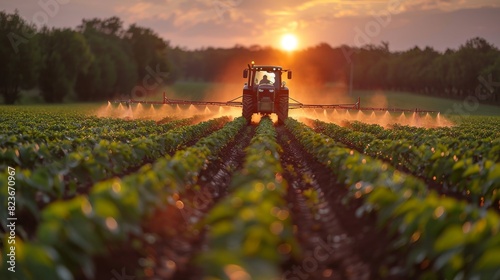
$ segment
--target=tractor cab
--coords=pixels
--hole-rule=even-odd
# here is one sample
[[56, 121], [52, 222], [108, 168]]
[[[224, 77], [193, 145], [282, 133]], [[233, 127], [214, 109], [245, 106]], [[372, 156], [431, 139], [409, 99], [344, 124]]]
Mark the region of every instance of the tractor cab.
[[280, 66], [264, 65], [256, 65], [252, 64], [247, 66], [249, 67], [243, 71], [243, 78], [247, 78], [243, 91], [243, 115], [249, 122], [253, 113], [268, 114], [275, 113], [278, 117], [278, 122], [282, 123], [288, 116], [289, 92], [283, 79], [282, 74], [286, 72], [288, 80], [292, 78], [292, 71], [284, 69]]
[[283, 80], [282, 73], [287, 72], [288, 79], [292, 79], [292, 74], [291, 70], [286, 70], [279, 66], [260, 66], [251, 64], [246, 70], [244, 68], [243, 77], [248, 79], [246, 85], [250, 88], [256, 89], [260, 85], [271, 85], [278, 89], [285, 86], [282, 82]]

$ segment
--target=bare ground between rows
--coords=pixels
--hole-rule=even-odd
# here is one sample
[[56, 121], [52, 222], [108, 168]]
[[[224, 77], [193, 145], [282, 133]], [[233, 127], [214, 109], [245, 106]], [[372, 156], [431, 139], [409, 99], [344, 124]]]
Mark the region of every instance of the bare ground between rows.
[[[389, 238], [375, 224], [375, 215], [357, 218], [355, 212], [360, 202], [353, 201], [348, 204], [343, 204], [342, 200], [347, 193], [345, 186], [337, 184], [334, 175], [329, 169], [314, 159], [285, 127], [277, 127], [278, 137], [278, 142], [284, 150], [281, 160], [285, 171], [283, 175], [289, 185], [287, 198], [290, 204], [292, 221], [297, 228], [297, 238], [303, 251], [302, 258], [284, 266], [283, 279], [361, 279], [400, 278], [395, 275], [389, 276], [390, 272], [399, 271], [400, 259], [389, 251]], [[303, 194], [309, 190], [318, 193], [316, 201]]]
[[133, 238], [141, 244], [140, 249], [134, 249], [132, 244], [108, 245], [109, 254], [94, 258], [97, 269], [96, 279], [111, 279], [121, 274], [124, 268], [127, 275], [136, 277], [127, 279], [148, 279], [152, 280], [161, 279], [203, 279], [203, 272], [195, 263], [193, 259], [205, 244], [205, 230], [197, 225], [202, 220], [217, 201], [226, 195], [233, 173], [241, 168], [245, 157], [244, 149], [249, 143], [255, 131], [255, 126], [248, 126], [238, 133], [234, 141], [224, 148], [220, 154], [208, 163], [208, 167], [199, 174], [198, 187], [189, 188], [186, 192], [179, 194], [178, 200], [183, 202], [183, 205], [170, 204], [156, 211], [151, 218], [143, 223], [143, 236]]

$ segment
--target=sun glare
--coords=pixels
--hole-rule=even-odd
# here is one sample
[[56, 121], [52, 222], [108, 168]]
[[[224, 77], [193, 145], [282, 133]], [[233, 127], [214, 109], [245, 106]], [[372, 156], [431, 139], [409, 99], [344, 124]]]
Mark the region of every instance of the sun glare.
[[292, 34], [287, 34], [282, 37], [281, 42], [282, 48], [287, 51], [292, 51], [296, 49], [298, 44], [298, 41], [296, 36]]

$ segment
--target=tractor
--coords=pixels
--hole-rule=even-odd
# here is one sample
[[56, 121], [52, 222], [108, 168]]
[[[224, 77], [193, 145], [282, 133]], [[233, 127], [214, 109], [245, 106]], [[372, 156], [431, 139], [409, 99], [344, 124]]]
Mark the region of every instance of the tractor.
[[[148, 104], [192, 105], [203, 106], [221, 106], [242, 107], [242, 115], [250, 125], [253, 114], [259, 113], [265, 115], [276, 114], [278, 118], [278, 123], [282, 124], [287, 119], [289, 109], [339, 109], [343, 110], [374, 111], [406, 112], [423, 113], [431, 113], [436, 111], [418, 109], [390, 108], [361, 107], [361, 101], [359, 96], [356, 103], [348, 104], [304, 104], [290, 97], [288, 88], [281, 74], [286, 73], [287, 79], [292, 79], [292, 71], [288, 69], [284, 69], [280, 66], [264, 65], [254, 65], [253, 61], [247, 68], [243, 70], [243, 77], [248, 81], [244, 84], [243, 91], [243, 95], [228, 101], [223, 102], [219, 101], [197, 101], [169, 99], [164, 92], [162, 101], [122, 100], [115, 100], [115, 103], [124, 103], [127, 105], [143, 103]], [[242, 101], [235, 101], [239, 99]]]
[[289, 104], [289, 90], [286, 83], [283, 79], [282, 74], [286, 72], [288, 80], [292, 78], [292, 74], [291, 70], [284, 69], [280, 66], [262, 65], [256, 65], [252, 64], [248, 64], [248, 68], [243, 70], [243, 78], [248, 79], [243, 88], [242, 103], [242, 116], [250, 123], [253, 114], [257, 113], [265, 115], [275, 113], [278, 118], [278, 123], [283, 123], [288, 116]]

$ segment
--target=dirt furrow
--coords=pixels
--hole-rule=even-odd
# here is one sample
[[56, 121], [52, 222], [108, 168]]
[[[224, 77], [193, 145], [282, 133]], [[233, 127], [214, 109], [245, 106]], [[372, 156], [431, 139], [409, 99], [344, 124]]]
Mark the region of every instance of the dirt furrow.
[[[355, 207], [343, 205], [341, 201], [346, 192], [344, 188], [336, 184], [332, 173], [324, 166], [313, 159], [284, 127], [277, 127], [278, 137], [278, 143], [283, 147], [282, 164], [285, 170], [284, 175], [289, 184], [288, 198], [292, 212], [292, 219], [297, 228], [297, 237], [302, 248], [302, 258], [285, 268], [283, 279], [377, 279], [380, 261], [375, 261], [377, 257], [377, 247], [382, 245], [375, 245], [383, 241], [375, 229], [373, 222], [355, 218]], [[375, 249], [374, 253], [369, 251]]]

